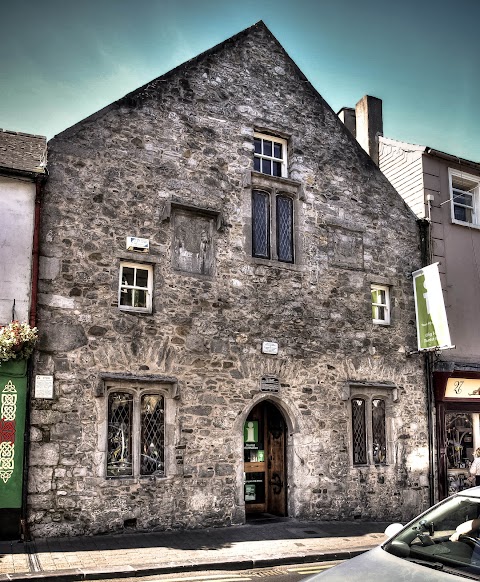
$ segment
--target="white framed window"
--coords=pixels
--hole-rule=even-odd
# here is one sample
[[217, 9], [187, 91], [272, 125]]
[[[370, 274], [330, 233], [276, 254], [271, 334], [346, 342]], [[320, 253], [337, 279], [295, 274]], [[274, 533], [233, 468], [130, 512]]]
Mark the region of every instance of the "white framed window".
[[268, 175], [279, 177], [287, 177], [287, 141], [284, 139], [265, 134], [255, 132], [254, 137], [254, 170]]
[[151, 313], [152, 308], [153, 270], [151, 265], [122, 262], [120, 265], [118, 298], [118, 305], [121, 310], [125, 310], [138, 312]]
[[373, 323], [377, 324], [390, 325], [390, 291], [388, 286], [383, 285], [371, 284], [372, 319]]
[[452, 222], [461, 224], [474, 225], [480, 227], [480, 178], [460, 171], [449, 168], [450, 193]]

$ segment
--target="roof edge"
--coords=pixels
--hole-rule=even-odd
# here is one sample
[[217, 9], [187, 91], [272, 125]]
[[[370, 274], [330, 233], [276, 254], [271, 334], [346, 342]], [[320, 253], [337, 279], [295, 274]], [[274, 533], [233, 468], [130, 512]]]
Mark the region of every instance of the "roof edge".
[[135, 89], [90, 115], [80, 120], [76, 123], [53, 136], [50, 141], [56, 138], [62, 138], [67, 137], [77, 129], [83, 123], [93, 121], [126, 102], [134, 99], [152, 84], [159, 81], [166, 80], [182, 69], [188, 67], [206, 57], [218, 51], [224, 46], [229, 43], [234, 42], [239, 38], [248, 34], [251, 30], [261, 27], [265, 29], [272, 37], [277, 44], [280, 44], [262, 20], [259, 20], [254, 24], [225, 39], [188, 60], [183, 62], [159, 76], [154, 78], [143, 85]]

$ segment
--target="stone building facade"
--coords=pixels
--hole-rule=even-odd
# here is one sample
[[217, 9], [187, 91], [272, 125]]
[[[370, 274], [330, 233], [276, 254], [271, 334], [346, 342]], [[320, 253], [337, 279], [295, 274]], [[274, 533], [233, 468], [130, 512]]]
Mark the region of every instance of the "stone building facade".
[[421, 361], [405, 354], [416, 345], [411, 272], [421, 265], [417, 224], [411, 211], [261, 21], [67, 130], [49, 141], [49, 175], [42, 212], [38, 325], [41, 335], [34, 374], [53, 378], [53, 397], [32, 399], [29, 468], [29, 526], [33, 536], [90, 534], [127, 529], [199, 528], [243, 523], [250, 512], [274, 513], [302, 519], [407, 519], [428, 503], [428, 459], [424, 369]]

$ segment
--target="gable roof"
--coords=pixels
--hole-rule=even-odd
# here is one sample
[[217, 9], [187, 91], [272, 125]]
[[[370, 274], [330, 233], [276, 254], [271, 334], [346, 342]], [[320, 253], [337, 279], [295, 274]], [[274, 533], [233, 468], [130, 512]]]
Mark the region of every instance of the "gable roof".
[[113, 109], [123, 105], [139, 104], [153, 94], [165, 83], [176, 75], [185, 72], [193, 66], [196, 66], [207, 58], [221, 52], [226, 46], [233, 46], [243, 39], [248, 37], [255, 31], [261, 30], [276, 44], [286, 57], [302, 81], [334, 116], [334, 111], [308, 79], [278, 40], [262, 20], [254, 24], [201, 53], [171, 69], [162, 75], [155, 78], [90, 115], [64, 130], [51, 139], [59, 137], [66, 138], [73, 134], [83, 123], [95, 121]]
[[11, 172], [26, 173], [36, 175], [46, 174], [46, 170], [47, 152], [46, 137], [42, 136], [23, 133], [5, 130], [0, 128], [0, 171], [5, 170]]
[[431, 155], [445, 160], [451, 163], [455, 163], [465, 165], [477, 170], [480, 170], [480, 163], [453, 155], [425, 145], [412, 144], [410, 143], [379, 136], [379, 142], [402, 150], [406, 152], [410, 152], [414, 151]]

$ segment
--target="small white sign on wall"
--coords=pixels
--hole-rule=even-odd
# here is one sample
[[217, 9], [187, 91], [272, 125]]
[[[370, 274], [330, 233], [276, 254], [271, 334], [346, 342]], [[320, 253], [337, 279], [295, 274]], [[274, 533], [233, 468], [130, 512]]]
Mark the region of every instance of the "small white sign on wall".
[[278, 343], [274, 342], [269, 342], [266, 341], [262, 342], [262, 353], [275, 355], [278, 354]]
[[37, 398], [49, 399], [53, 399], [53, 376], [49, 375], [35, 375], [35, 384], [34, 397]]

